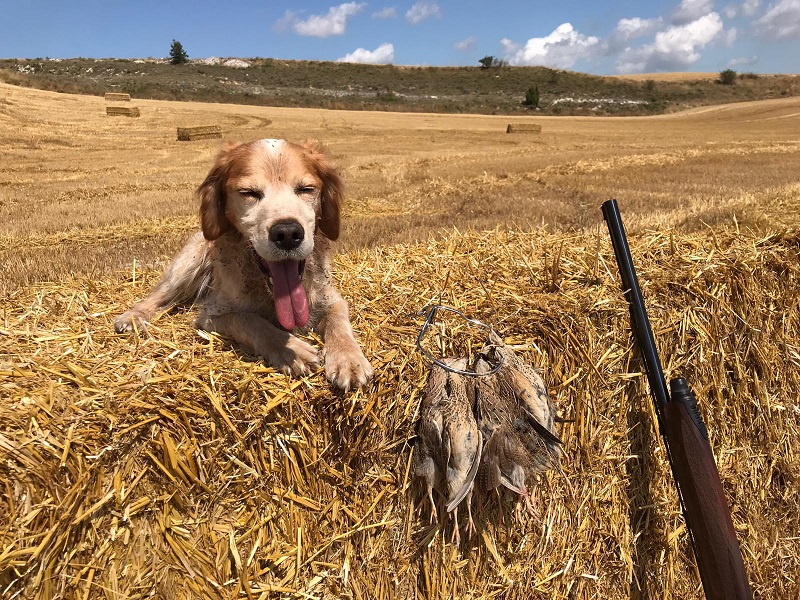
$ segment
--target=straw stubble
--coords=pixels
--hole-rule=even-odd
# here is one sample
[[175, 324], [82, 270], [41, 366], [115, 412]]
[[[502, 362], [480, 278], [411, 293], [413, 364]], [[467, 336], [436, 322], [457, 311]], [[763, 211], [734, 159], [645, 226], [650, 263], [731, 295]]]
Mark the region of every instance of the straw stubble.
[[[333, 394], [321, 373], [290, 380], [221, 338], [193, 330], [191, 309], [160, 316], [147, 333], [113, 335], [112, 319], [156, 281], [157, 272], [70, 281], [16, 289], [5, 297], [0, 330], [0, 486], [0, 585], [6, 597], [162, 598], [305, 597], [396, 598], [405, 597], [603, 598], [702, 597], [691, 551], [629, 331], [628, 316], [608, 243], [593, 236], [500, 230], [480, 233], [454, 231], [439, 240], [352, 252], [337, 258], [340, 286], [350, 302], [355, 327], [377, 374], [369, 389], [344, 396]], [[754, 591], [758, 597], [798, 598], [796, 539], [799, 535], [798, 452], [799, 407], [798, 234], [656, 234], [630, 238], [667, 377], [685, 375], [699, 397]], [[544, 378], [563, 415], [564, 469], [575, 493], [558, 473], [542, 475], [533, 494], [540, 515], [516, 521], [502, 504], [476, 520], [477, 533], [457, 548], [448, 543], [445, 523], [432, 523], [409, 485], [414, 427], [427, 370], [413, 344], [422, 319], [411, 314], [433, 301], [450, 304], [494, 326], [527, 362], [544, 367]], [[557, 278], [553, 273], [553, 248], [558, 250]]]

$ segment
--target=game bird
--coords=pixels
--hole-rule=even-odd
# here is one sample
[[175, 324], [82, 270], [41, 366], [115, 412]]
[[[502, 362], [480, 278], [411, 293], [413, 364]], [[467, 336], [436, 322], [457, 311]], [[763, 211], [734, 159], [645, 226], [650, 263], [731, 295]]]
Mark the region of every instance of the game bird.
[[552, 468], [561, 471], [561, 441], [556, 434], [556, 410], [542, 378], [537, 371], [525, 363], [498, 336], [494, 335], [477, 356], [473, 369], [479, 374], [489, 373], [494, 366], [502, 362], [502, 366], [496, 374], [476, 377], [474, 381], [474, 411], [479, 428], [484, 439], [481, 460], [476, 479], [479, 488], [487, 492], [502, 487], [518, 495], [524, 502], [530, 512], [534, 513], [526, 482], [539, 473]]
[[[474, 480], [478, 469], [482, 447], [482, 438], [473, 414], [472, 405], [464, 376], [449, 371], [434, 362], [423, 393], [417, 431], [414, 474], [423, 481], [431, 509], [431, 521], [438, 516], [433, 493], [434, 488], [445, 497], [447, 512], [453, 514], [454, 527], [452, 541], [457, 545], [461, 542], [458, 520], [458, 506], [466, 499], [468, 516], [467, 531], [471, 533], [474, 529], [471, 508], [471, 498]], [[468, 360], [448, 358], [441, 361], [446, 365], [459, 370], [465, 370]]]

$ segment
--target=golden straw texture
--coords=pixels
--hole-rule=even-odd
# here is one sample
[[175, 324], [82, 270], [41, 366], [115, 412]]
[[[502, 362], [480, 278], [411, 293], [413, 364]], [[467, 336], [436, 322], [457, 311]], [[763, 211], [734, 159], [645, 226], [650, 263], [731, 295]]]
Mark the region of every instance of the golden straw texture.
[[[434, 241], [353, 252], [336, 258], [336, 271], [376, 378], [367, 390], [343, 396], [332, 393], [321, 372], [304, 379], [288, 379], [222, 339], [194, 331], [192, 308], [161, 316], [146, 334], [114, 335], [112, 319], [152, 285], [160, 273], [119, 273], [105, 280], [77, 279], [16, 289], [3, 299], [0, 339], [0, 587], [4, 598], [541, 598], [556, 599], [703, 598], [639, 361], [632, 350], [628, 317], [607, 235], [498, 230], [481, 233], [453, 231]], [[685, 375], [700, 401], [756, 598], [799, 598], [800, 477], [800, 341], [800, 237], [796, 232], [763, 236], [733, 232], [690, 234], [652, 233], [629, 240], [667, 376]], [[545, 473], [531, 491], [540, 517], [524, 514], [520, 522], [502, 502], [476, 517], [477, 533], [453, 547], [446, 521], [430, 523], [410, 478], [414, 427], [427, 368], [414, 346], [422, 318], [413, 314], [431, 301], [451, 305], [494, 326], [526, 361], [539, 366], [562, 415], [563, 467], [574, 493], [559, 473]]]

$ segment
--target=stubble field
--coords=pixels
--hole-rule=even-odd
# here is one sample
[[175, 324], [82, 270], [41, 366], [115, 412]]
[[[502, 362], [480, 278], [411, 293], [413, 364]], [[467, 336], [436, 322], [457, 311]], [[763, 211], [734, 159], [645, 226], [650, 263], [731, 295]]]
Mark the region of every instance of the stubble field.
[[[800, 592], [798, 484], [800, 279], [800, 99], [789, 99], [702, 108], [679, 114], [642, 118], [539, 118], [541, 135], [506, 135], [506, 124], [530, 118], [327, 111], [134, 100], [141, 118], [107, 117], [102, 98], [65, 95], [0, 85], [0, 300], [0, 587], [9, 597], [164, 598], [306, 597], [701, 598], [699, 582], [635, 353], [599, 204], [618, 197], [645, 289], [667, 374], [687, 374], [700, 396], [756, 598], [797, 598]], [[218, 338], [193, 331], [191, 308], [161, 316], [147, 335], [114, 336], [112, 318], [152, 285], [168, 259], [198, 225], [194, 197], [220, 141], [176, 142], [175, 127], [219, 123], [226, 139], [321, 139], [349, 189], [336, 275], [377, 376], [368, 389], [344, 396], [333, 395], [321, 374], [292, 381]], [[455, 306], [494, 325], [544, 372], [562, 413], [576, 422], [564, 424], [565, 468], [575, 494], [557, 477], [546, 477], [535, 489], [540, 516], [516, 519], [508, 501], [478, 511], [478, 533], [457, 549], [448, 543], [453, 527], [445, 521], [431, 525], [416, 505], [408, 472], [414, 423], [426, 370], [412, 343], [421, 321], [413, 313], [434, 300]]]

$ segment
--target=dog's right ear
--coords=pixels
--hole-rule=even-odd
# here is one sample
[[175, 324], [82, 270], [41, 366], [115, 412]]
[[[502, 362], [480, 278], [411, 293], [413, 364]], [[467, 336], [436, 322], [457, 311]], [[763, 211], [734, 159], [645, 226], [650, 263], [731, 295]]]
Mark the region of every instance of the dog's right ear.
[[216, 158], [214, 165], [203, 182], [198, 188], [197, 193], [200, 198], [200, 215], [201, 225], [204, 236], [207, 240], [215, 240], [231, 228], [231, 224], [225, 213], [226, 197], [226, 185], [231, 159], [231, 152], [241, 144], [231, 142], [227, 142]]

